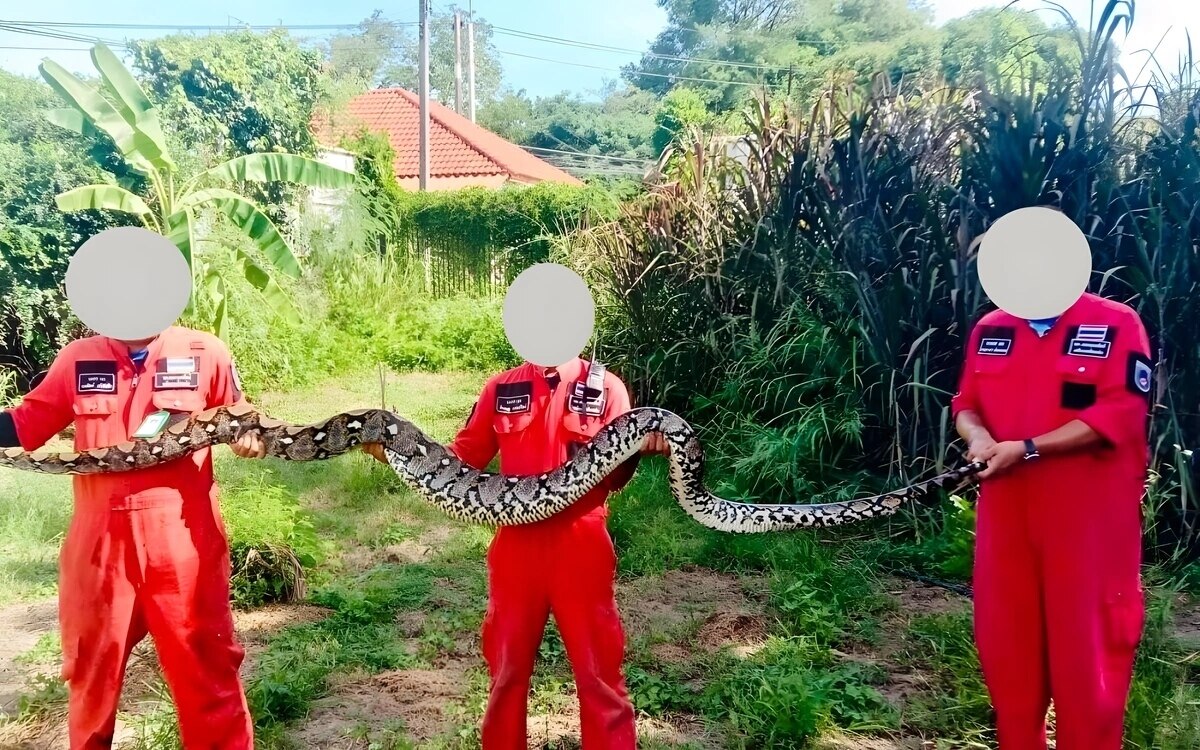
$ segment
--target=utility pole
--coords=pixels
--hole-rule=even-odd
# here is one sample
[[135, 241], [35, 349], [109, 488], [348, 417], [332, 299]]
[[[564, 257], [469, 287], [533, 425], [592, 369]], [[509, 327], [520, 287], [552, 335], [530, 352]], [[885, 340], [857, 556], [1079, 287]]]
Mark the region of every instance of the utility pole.
[[456, 10], [454, 16], [455, 60], [455, 112], [461, 114], [463, 110], [462, 105], [462, 62], [461, 39], [462, 21], [460, 12]]
[[420, 107], [419, 150], [419, 189], [424, 192], [427, 188], [430, 168], [429, 161], [429, 39], [428, 29], [429, 0], [419, 0], [419, 34], [420, 38], [419, 61], [419, 95]]
[[468, 85], [469, 119], [474, 123], [476, 119], [476, 100], [475, 77], [474, 36], [474, 30], [473, 13], [467, 25], [468, 81]]

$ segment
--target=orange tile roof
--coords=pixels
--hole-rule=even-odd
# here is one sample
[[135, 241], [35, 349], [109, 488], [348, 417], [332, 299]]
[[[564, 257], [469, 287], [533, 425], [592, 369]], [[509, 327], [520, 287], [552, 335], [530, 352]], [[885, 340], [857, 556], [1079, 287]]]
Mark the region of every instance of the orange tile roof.
[[[429, 103], [429, 189], [453, 189], [470, 185], [498, 186], [507, 181], [530, 183], [546, 181], [582, 185], [581, 181], [431, 99]], [[398, 181], [404, 188], [415, 189], [419, 186], [419, 146], [420, 112], [418, 94], [401, 88], [387, 88], [368, 91], [353, 98], [344, 111], [333, 118], [314, 118], [313, 129], [321, 145], [334, 146], [339, 136], [352, 133], [361, 127], [386, 134], [395, 152], [394, 172]]]

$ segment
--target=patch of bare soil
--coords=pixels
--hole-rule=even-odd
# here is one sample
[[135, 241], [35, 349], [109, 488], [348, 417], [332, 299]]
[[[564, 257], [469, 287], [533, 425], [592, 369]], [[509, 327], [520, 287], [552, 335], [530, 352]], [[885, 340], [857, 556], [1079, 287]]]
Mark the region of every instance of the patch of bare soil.
[[[315, 750], [366, 747], [382, 733], [402, 729], [408, 739], [419, 744], [439, 736], [451, 728], [454, 718], [448, 708], [462, 698], [468, 681], [467, 674], [476, 663], [475, 659], [448, 659], [441, 666], [431, 669], [396, 670], [373, 675], [355, 675], [342, 678], [334, 685], [330, 695], [315, 702], [307, 718], [290, 736], [298, 746]], [[359, 742], [347, 744], [359, 737]]]
[[359, 546], [352, 547], [341, 554], [340, 559], [348, 572], [362, 572], [375, 567], [382, 563], [401, 564], [411, 564], [428, 562], [441, 551], [456, 531], [452, 526], [431, 526], [423, 531], [419, 539], [407, 539], [378, 548]]
[[1200, 648], [1200, 598], [1194, 598], [1182, 594], [1174, 604], [1174, 635], [1183, 643], [1190, 646]]
[[[56, 675], [61, 661], [50, 664], [17, 664], [14, 660], [34, 646], [41, 635], [57, 629], [56, 599], [45, 602], [17, 605], [0, 610], [0, 631], [8, 635], [0, 644], [0, 695], [6, 702], [2, 708], [10, 715], [15, 715], [20, 697], [26, 690], [28, 679], [36, 674]], [[303, 604], [267, 605], [257, 610], [234, 611], [235, 629], [248, 654], [242, 669], [243, 680], [247, 677], [256, 656], [275, 633], [288, 626], [318, 620], [328, 613], [322, 608]], [[162, 678], [152, 637], [147, 637], [132, 649], [127, 665], [119, 704], [124, 711], [136, 711], [139, 705], [153, 698], [155, 689]], [[22, 750], [65, 750], [67, 746], [65, 713], [37, 723], [0, 725], [0, 748]], [[114, 746], [129, 738], [130, 730], [118, 719], [114, 740]]]
[[707, 651], [714, 652], [727, 647], [744, 656], [751, 654], [764, 644], [768, 635], [768, 622], [763, 615], [734, 612], [719, 612], [708, 617], [700, 629], [695, 640], [696, 644]]
[[895, 706], [902, 708], [914, 694], [926, 692], [932, 688], [932, 676], [921, 670], [905, 665], [899, 657], [904, 648], [904, 636], [913, 620], [918, 617], [969, 611], [970, 602], [967, 598], [941, 588], [890, 576], [885, 582], [885, 592], [893, 598], [897, 606], [884, 617], [880, 629], [880, 642], [876, 647], [855, 646], [846, 653], [835, 651], [836, 655], [844, 660], [881, 666], [887, 673], [887, 682], [879, 688], [882, 695]]
[[304, 604], [272, 604], [250, 610], [234, 610], [235, 629], [242, 644], [246, 646], [264, 644], [273, 636], [284, 628], [320, 620], [328, 616], [329, 610], [314, 605]]
[[932, 743], [924, 743], [920, 740], [911, 738], [895, 739], [839, 734], [819, 739], [814, 743], [813, 750], [923, 750], [927, 747], [932, 747]]
[[42, 601], [12, 605], [0, 608], [0, 633], [5, 634], [0, 640], [0, 717], [16, 713], [20, 696], [24, 692], [27, 679], [37, 672], [51, 673], [53, 669], [46, 669], [44, 665], [25, 665], [18, 663], [18, 659], [34, 647], [42, 636], [57, 630], [57, 598]]
[[[582, 746], [578, 700], [573, 694], [564, 710], [550, 714], [530, 715], [527, 724], [528, 739], [527, 750], [578, 750]], [[636, 724], [636, 732], [639, 744], [652, 741], [670, 746], [687, 746], [705, 748], [717, 748], [722, 746], [716, 737], [707, 731], [703, 723], [698, 718], [685, 716], [664, 718], [638, 716]]]
[[659, 632], [677, 630], [698, 620], [707, 620], [718, 614], [732, 618], [761, 616], [764, 608], [761, 592], [766, 590], [765, 584], [759, 585], [752, 579], [740, 579], [733, 576], [695, 568], [670, 571], [661, 576], [648, 576], [618, 585], [617, 599], [625, 627], [631, 638]]

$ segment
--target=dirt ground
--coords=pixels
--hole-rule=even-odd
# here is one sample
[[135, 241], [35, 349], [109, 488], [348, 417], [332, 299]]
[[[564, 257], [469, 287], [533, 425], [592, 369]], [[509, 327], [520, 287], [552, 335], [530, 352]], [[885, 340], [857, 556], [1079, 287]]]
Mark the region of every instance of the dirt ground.
[[[293, 729], [290, 736], [302, 747], [333, 750], [367, 749], [372, 739], [401, 731], [418, 746], [462, 725], [456, 710], [473, 680], [485, 679], [476, 641], [458, 644], [427, 668], [338, 676], [329, 695], [315, 702], [308, 717]], [[747, 656], [764, 643], [770, 626], [763, 597], [765, 581], [731, 576], [701, 569], [686, 569], [620, 583], [617, 594], [630, 643], [651, 638], [650, 652], [663, 663], [680, 663], [724, 647]], [[969, 602], [957, 594], [900, 579], [889, 579], [885, 588], [897, 605], [885, 618], [876, 647], [859, 646], [837, 654], [843, 659], [878, 664], [889, 674], [882, 693], [901, 707], [909, 696], [925, 689], [928, 677], [893, 658], [903, 646], [900, 635], [914, 616], [967, 610]], [[17, 659], [57, 626], [55, 603], [51, 600], [0, 608], [0, 705], [6, 714], [15, 714], [18, 699], [32, 674], [52, 674], [58, 664], [24, 664]], [[309, 605], [276, 605], [236, 614], [237, 630], [248, 655], [244, 669], [247, 673], [270, 637], [284, 626], [319, 619], [325, 611]], [[579, 717], [575, 695], [570, 692], [554, 711], [534, 714], [529, 719], [530, 748], [579, 748]], [[639, 736], [665, 744], [717, 749], [723, 745], [696, 717], [680, 716], [666, 719], [639, 719]], [[49, 750], [67, 747], [62, 720], [45, 723], [35, 729], [0, 725], [0, 749]], [[131, 657], [122, 702], [126, 710], [146, 698], [157, 679], [157, 665], [151, 641], [142, 642]], [[818, 750], [922, 750], [920, 741], [845, 736], [822, 739]], [[1200, 602], [1181, 599], [1177, 607], [1177, 631], [1182, 638], [1200, 644]], [[423, 619], [422, 613], [406, 613], [398, 623], [415, 648]], [[392, 550], [397, 558], [423, 557], [423, 549]]]

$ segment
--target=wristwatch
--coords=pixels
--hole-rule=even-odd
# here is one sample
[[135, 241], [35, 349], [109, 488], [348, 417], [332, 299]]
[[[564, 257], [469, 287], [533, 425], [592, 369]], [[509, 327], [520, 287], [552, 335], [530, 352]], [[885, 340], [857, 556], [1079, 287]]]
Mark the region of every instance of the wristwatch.
[[1025, 450], [1024, 459], [1029, 460], [1038, 458], [1040, 456], [1032, 439], [1026, 439], [1024, 442]]

